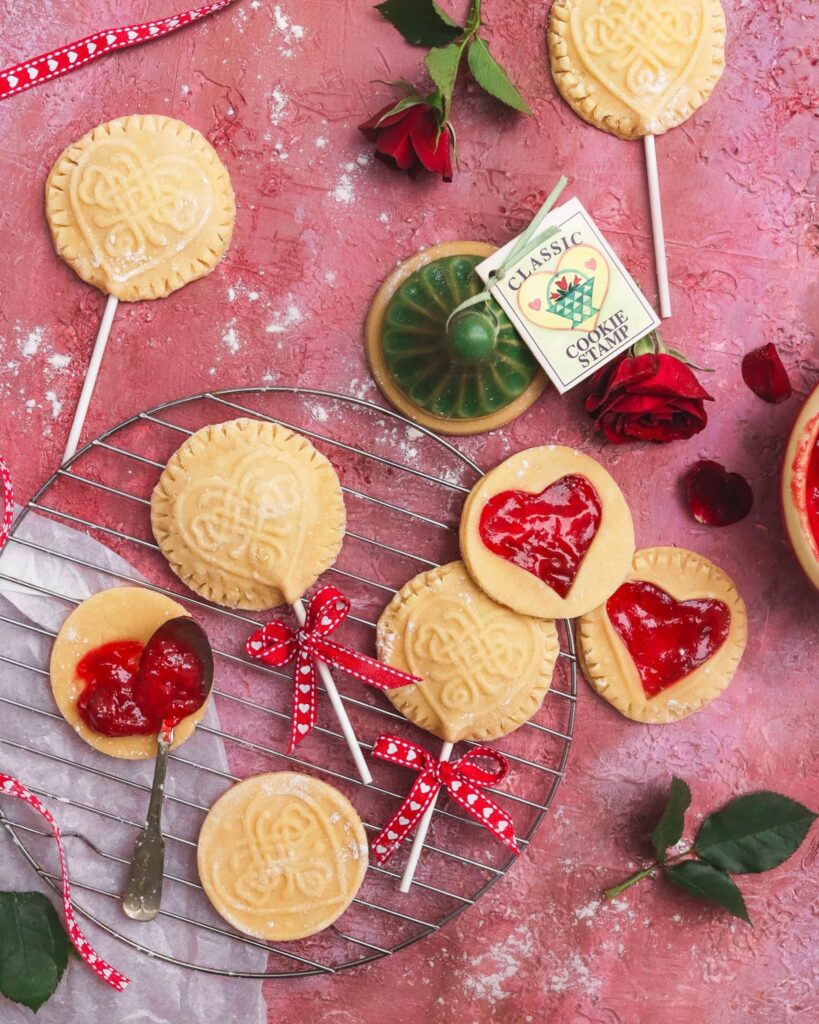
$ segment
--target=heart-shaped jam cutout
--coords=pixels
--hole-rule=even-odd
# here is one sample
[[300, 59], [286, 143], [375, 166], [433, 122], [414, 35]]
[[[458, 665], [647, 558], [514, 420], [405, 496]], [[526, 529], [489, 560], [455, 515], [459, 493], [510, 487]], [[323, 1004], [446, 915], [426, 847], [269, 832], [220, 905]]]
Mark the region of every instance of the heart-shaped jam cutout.
[[730, 628], [731, 614], [728, 606], [719, 600], [700, 598], [679, 602], [659, 587], [644, 581], [625, 582], [606, 603], [606, 610], [610, 621], [625, 645], [638, 671], [646, 697], [653, 697], [682, 679], [711, 658], [725, 642]]
[[581, 564], [599, 528], [602, 515], [602, 506], [598, 493], [588, 479], [580, 475], [567, 475], [549, 485], [538, 494], [515, 490], [502, 491], [489, 499], [481, 514], [479, 528], [481, 540], [489, 550], [537, 577], [564, 599], [569, 594]]

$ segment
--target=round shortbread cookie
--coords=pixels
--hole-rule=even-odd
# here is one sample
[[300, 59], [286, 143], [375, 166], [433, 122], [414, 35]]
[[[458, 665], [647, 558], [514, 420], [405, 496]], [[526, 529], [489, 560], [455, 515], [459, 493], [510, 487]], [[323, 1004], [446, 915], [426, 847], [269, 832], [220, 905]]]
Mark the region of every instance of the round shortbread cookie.
[[555, 0], [550, 13], [548, 43], [552, 74], [559, 91], [578, 116], [601, 129], [627, 139], [663, 133], [687, 120], [710, 96], [725, 67], [726, 20], [720, 0], [678, 0], [662, 3], [652, 0]]
[[159, 115], [130, 115], [99, 125], [66, 149], [54, 164], [46, 182], [45, 211], [57, 253], [83, 280], [124, 301], [159, 298], [211, 272], [227, 250], [235, 221], [235, 201], [229, 175], [215, 150], [200, 132], [177, 120]]
[[[137, 587], [117, 587], [96, 594], [82, 602], [67, 618], [58, 632], [52, 651], [50, 663], [51, 686], [57, 706], [68, 723], [81, 738], [101, 752], [124, 759], [145, 759], [156, 757], [157, 745], [155, 737], [146, 735], [111, 737], [96, 732], [83, 721], [77, 710], [77, 701], [85, 685], [76, 672], [77, 665], [89, 651], [108, 643], [130, 640], [144, 644], [166, 620], [189, 614], [183, 606], [161, 594]], [[190, 736], [205, 713], [207, 702], [201, 709], [181, 721], [174, 729], [174, 747], [178, 746]]]
[[707, 559], [683, 548], [657, 547], [638, 551], [626, 580], [605, 604], [582, 616], [577, 623], [578, 660], [589, 685], [626, 717], [645, 723], [670, 723], [700, 710], [727, 688], [739, 664], [747, 641], [747, 617], [744, 602], [726, 573]]
[[496, 739], [513, 731], [537, 713], [550, 686], [559, 647], [555, 623], [520, 615], [491, 600], [471, 579], [460, 561], [420, 574], [404, 586], [381, 615], [376, 635], [379, 660], [421, 678], [418, 684], [386, 691], [386, 695], [408, 720], [447, 741]]
[[327, 928], [348, 908], [363, 882], [369, 860], [365, 830], [355, 808], [337, 789], [312, 777], [292, 772], [279, 772], [249, 778], [227, 791], [210, 809], [199, 835], [197, 857], [199, 873], [207, 897], [223, 919], [242, 932], [266, 940], [283, 941], [301, 939]]
[[330, 462], [302, 436], [277, 424], [244, 418], [201, 428], [172, 455], [151, 496], [151, 518], [154, 536], [174, 572], [195, 592], [219, 605], [250, 610], [263, 610], [296, 601], [335, 560], [341, 547], [345, 528], [345, 508], [339, 480]]

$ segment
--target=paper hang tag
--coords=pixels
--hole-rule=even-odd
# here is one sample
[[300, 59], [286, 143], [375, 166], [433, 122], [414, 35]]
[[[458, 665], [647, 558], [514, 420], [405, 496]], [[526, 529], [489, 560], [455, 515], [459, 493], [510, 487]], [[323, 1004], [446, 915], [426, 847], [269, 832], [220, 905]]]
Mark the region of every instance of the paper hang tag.
[[659, 325], [661, 321], [579, 200], [574, 198], [549, 213], [540, 227], [557, 229], [556, 233], [526, 252], [499, 281], [489, 275], [500, 266], [516, 242], [515, 238], [475, 268], [560, 393], [564, 394]]

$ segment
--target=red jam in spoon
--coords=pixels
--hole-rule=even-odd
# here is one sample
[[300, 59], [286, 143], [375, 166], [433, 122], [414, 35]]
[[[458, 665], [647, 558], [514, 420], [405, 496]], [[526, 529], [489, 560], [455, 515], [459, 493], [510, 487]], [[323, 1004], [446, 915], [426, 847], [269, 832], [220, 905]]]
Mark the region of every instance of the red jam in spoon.
[[487, 503], [480, 516], [479, 531], [483, 544], [492, 552], [533, 574], [564, 599], [569, 594], [580, 566], [599, 528], [602, 513], [600, 497], [589, 480], [579, 475], [568, 475], [551, 484], [538, 494], [511, 490], [494, 495]]
[[818, 434], [809, 458], [806, 482], [806, 502], [808, 522], [814, 542], [819, 548], [819, 436]]
[[713, 599], [695, 599], [679, 602], [657, 586], [643, 581], [625, 582], [608, 600], [606, 607], [609, 620], [627, 648], [640, 676], [646, 697], [653, 697], [686, 676], [709, 659], [723, 644], [728, 634], [731, 620], [730, 610], [723, 602]]
[[142, 657], [144, 645], [137, 641], [117, 641], [100, 646], [88, 652], [77, 665], [77, 674], [86, 684], [77, 702], [77, 708], [81, 718], [94, 731], [107, 736], [157, 735], [165, 721], [171, 728], [201, 707], [206, 697], [201, 663], [193, 652], [173, 640], [159, 639], [152, 643], [144, 661]]

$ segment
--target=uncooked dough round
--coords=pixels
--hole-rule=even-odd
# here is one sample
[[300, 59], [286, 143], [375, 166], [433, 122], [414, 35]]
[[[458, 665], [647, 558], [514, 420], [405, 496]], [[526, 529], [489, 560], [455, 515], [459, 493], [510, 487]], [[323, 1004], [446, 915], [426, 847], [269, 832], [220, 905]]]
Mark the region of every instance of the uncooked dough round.
[[[521, 451], [492, 470], [477, 483], [466, 500], [460, 524], [461, 555], [473, 580], [494, 600], [522, 614], [549, 619], [577, 617], [602, 603], [620, 585], [629, 569], [634, 550], [634, 534], [630, 510], [619, 487], [607, 471], [591, 457], [566, 447], [551, 445]], [[481, 525], [505, 534], [506, 557], [486, 545]], [[570, 551], [564, 535], [579, 532], [578, 551]]]
[[343, 541], [346, 517], [340, 482], [331, 464], [306, 438], [278, 424], [244, 418], [205, 427], [194, 434], [172, 455], [151, 497], [151, 517], [154, 536], [174, 572], [195, 592], [219, 605], [250, 610], [264, 610], [297, 600], [336, 559]]
[[279, 772], [249, 778], [227, 791], [211, 808], [200, 831], [197, 856], [199, 873], [206, 894], [219, 915], [240, 931], [262, 939], [280, 941], [301, 939], [327, 928], [348, 908], [363, 882], [368, 863], [367, 839], [361, 820], [349, 800], [335, 788], [312, 777], [294, 772]]
[[555, 623], [518, 614], [490, 599], [472, 580], [460, 561], [421, 574], [406, 584], [387, 607], [378, 622], [377, 649], [380, 660], [422, 679], [418, 684], [386, 691], [387, 698], [413, 723], [449, 742], [496, 739], [511, 732], [537, 713], [550, 686], [559, 647]]
[[130, 115], [99, 125], [66, 149], [53, 166], [46, 183], [46, 215], [57, 252], [81, 278], [106, 293], [127, 301], [160, 298], [213, 270], [228, 248], [235, 220], [235, 202], [229, 175], [214, 149], [201, 133], [178, 120], [159, 115]]
[[[157, 745], [154, 736], [138, 735], [123, 737], [110, 737], [96, 732], [83, 721], [77, 710], [77, 701], [86, 683], [76, 675], [76, 666], [88, 652], [102, 645], [117, 641], [130, 640], [144, 644], [166, 620], [189, 614], [183, 606], [162, 594], [138, 587], [116, 587], [98, 593], [82, 602], [67, 618], [58, 632], [52, 651], [50, 665], [51, 684], [55, 700], [62, 715], [79, 736], [93, 747], [108, 755], [125, 759], [145, 759], [156, 757]], [[198, 711], [182, 720], [174, 729], [174, 747], [178, 746], [190, 736], [205, 713], [207, 703]]]
[[[577, 623], [578, 661], [589, 684], [624, 716], [643, 723], [671, 723], [700, 710], [727, 688], [737, 669], [747, 641], [747, 616], [744, 603], [728, 574], [704, 557], [682, 548], [660, 547], [638, 550], [623, 588], [634, 582], [656, 587], [665, 597], [645, 622], [641, 634], [650, 637], [650, 670], [662, 667], [670, 680], [675, 677], [674, 666], [686, 658], [694, 668], [648, 696], [633, 655], [610, 618], [608, 602], [581, 617]], [[708, 616], [708, 606], [728, 616], [725, 638], [715, 638], [713, 625]], [[687, 628], [690, 635], [690, 651], [680, 642]]]

